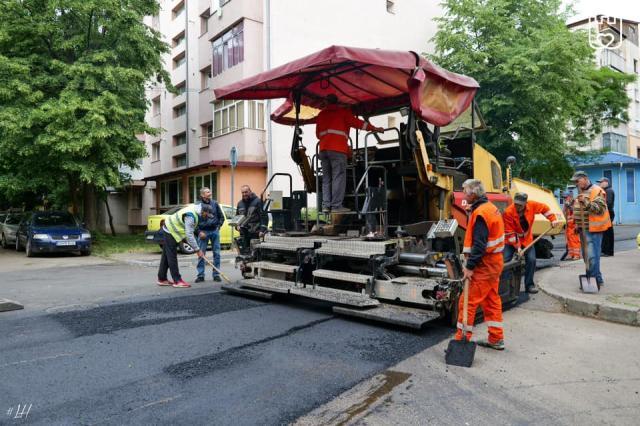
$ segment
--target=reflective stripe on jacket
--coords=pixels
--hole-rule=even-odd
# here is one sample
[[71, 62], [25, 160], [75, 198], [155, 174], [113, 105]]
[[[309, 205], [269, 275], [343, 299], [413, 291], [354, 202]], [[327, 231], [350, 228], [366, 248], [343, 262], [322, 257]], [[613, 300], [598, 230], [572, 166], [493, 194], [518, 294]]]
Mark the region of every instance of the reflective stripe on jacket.
[[492, 280], [499, 276], [502, 271], [503, 265], [503, 257], [502, 253], [505, 244], [504, 239], [504, 225], [502, 216], [498, 208], [490, 202], [485, 202], [473, 210], [468, 221], [468, 226], [465, 235], [463, 253], [470, 253], [473, 245], [473, 231], [478, 216], [482, 217], [488, 229], [488, 236], [486, 250], [484, 255], [481, 260], [474, 268], [474, 279], [481, 281], [488, 280]]
[[329, 105], [319, 113], [316, 119], [316, 135], [320, 142], [320, 151], [331, 151], [340, 152], [349, 155], [350, 151], [348, 143], [349, 133], [350, 128], [355, 128], [365, 130], [370, 130], [374, 127], [355, 117], [349, 109], [335, 105]]
[[529, 245], [533, 240], [532, 230], [536, 214], [542, 214], [551, 222], [556, 220], [556, 216], [550, 210], [546, 204], [534, 201], [528, 201], [525, 208], [524, 216], [529, 226], [526, 232], [521, 227], [519, 213], [517, 212], [515, 203], [508, 206], [504, 211], [503, 215], [505, 230], [505, 235], [507, 239], [507, 244], [511, 245], [517, 248], [520, 247], [524, 248]]
[[195, 205], [190, 204], [168, 217], [165, 221], [165, 225], [167, 229], [174, 239], [178, 242], [182, 241], [186, 236], [184, 217], [185, 215], [189, 215], [193, 217], [194, 221], [194, 225], [197, 227], [199, 220], [199, 216], [196, 209]]

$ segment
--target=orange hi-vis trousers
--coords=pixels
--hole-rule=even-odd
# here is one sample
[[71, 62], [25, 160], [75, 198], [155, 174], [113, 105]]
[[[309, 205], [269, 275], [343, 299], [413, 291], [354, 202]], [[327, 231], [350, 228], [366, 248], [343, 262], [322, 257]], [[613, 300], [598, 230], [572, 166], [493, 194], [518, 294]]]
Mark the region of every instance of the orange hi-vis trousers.
[[[502, 306], [501, 299], [498, 292], [500, 276], [490, 280], [475, 281], [475, 276], [471, 278], [469, 285], [467, 332], [467, 340], [471, 339], [475, 316], [478, 306], [482, 307], [484, 315], [484, 319], [488, 326], [489, 342], [494, 343], [504, 339], [502, 313]], [[459, 299], [459, 311], [456, 336], [455, 340], [462, 340], [463, 332], [463, 311], [464, 299], [462, 293]]]

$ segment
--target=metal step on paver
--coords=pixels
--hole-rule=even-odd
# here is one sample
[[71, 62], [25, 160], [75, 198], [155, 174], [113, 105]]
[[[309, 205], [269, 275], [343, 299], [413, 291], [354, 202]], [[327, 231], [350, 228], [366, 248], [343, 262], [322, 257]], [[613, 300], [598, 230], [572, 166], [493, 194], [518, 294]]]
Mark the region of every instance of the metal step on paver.
[[378, 300], [362, 294], [348, 291], [334, 289], [326, 287], [317, 286], [314, 288], [310, 286], [303, 288], [293, 288], [290, 290], [290, 294], [338, 304], [361, 308], [369, 308], [377, 306], [381, 303]]
[[316, 254], [368, 259], [372, 256], [380, 255], [384, 255], [387, 249], [392, 247], [396, 244], [394, 240], [378, 241], [344, 240], [327, 240], [320, 248], [316, 250]]
[[334, 313], [392, 324], [415, 329], [419, 329], [426, 323], [439, 319], [441, 316], [439, 312], [415, 308], [387, 304], [383, 303], [374, 308], [364, 310], [338, 306], [333, 307]]
[[322, 243], [327, 240], [323, 238], [313, 237], [297, 237], [275, 236], [267, 235], [262, 243], [261, 241], [256, 247], [286, 251], [296, 251], [301, 248], [314, 248], [316, 242]]
[[266, 292], [295, 295], [313, 299], [325, 301], [338, 304], [361, 308], [375, 307], [381, 303], [378, 300], [370, 298], [369, 296], [358, 293], [318, 286], [314, 288], [308, 285], [306, 288], [296, 287], [294, 282], [268, 278], [254, 278], [250, 279], [242, 279], [237, 282], [238, 287], [251, 289]]
[[262, 277], [260, 278], [256, 278], [244, 279], [238, 280], [238, 284], [243, 287], [266, 291], [274, 293], [288, 294], [291, 289], [296, 287], [294, 282]]
[[291, 265], [279, 263], [264, 261], [258, 261], [247, 264], [255, 269], [261, 269], [280, 272], [289, 273], [295, 273], [297, 269], [297, 265]]
[[312, 272], [314, 277], [323, 278], [356, 283], [365, 284], [373, 280], [373, 276], [353, 273], [322, 269], [317, 269]]

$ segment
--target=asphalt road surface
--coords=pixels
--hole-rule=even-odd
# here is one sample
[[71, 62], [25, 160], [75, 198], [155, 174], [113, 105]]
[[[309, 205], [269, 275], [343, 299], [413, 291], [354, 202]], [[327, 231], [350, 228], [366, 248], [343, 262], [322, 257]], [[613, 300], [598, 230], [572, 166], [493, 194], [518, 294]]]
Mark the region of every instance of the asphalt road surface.
[[[32, 404], [27, 421], [37, 424], [280, 424], [293, 420], [370, 376], [450, 336], [452, 330], [440, 324], [417, 333], [334, 317], [326, 307], [296, 304], [268, 303], [237, 297], [213, 289], [209, 288], [196, 294], [172, 289], [165, 296], [86, 309], [57, 312], [48, 314], [19, 312], [3, 316], [0, 325], [2, 344], [0, 348], [0, 421], [18, 421], [2, 415], [19, 404]], [[148, 267], [127, 270], [130, 280], [147, 279], [153, 273]], [[69, 271], [43, 270], [32, 272], [30, 276], [41, 274], [40, 281]], [[82, 274], [92, 273], [91, 269], [106, 267], [88, 266]]]
[[[116, 264], [88, 264], [44, 269], [23, 268], [2, 273], [0, 292], [5, 297], [16, 298], [25, 304], [25, 310], [1, 314], [0, 323], [0, 424], [275, 424], [290, 422], [327, 402], [362, 381], [418, 353], [450, 338], [453, 331], [442, 323], [436, 323], [419, 332], [335, 317], [325, 305], [307, 303], [265, 302], [228, 295], [209, 281], [188, 290], [156, 287], [154, 269]], [[541, 294], [531, 301], [524, 295], [518, 308], [558, 313], [557, 303]], [[27, 418], [14, 419], [15, 409], [30, 406]], [[225, 264], [225, 271], [237, 277], [237, 273]], [[187, 278], [195, 271], [183, 271]]]

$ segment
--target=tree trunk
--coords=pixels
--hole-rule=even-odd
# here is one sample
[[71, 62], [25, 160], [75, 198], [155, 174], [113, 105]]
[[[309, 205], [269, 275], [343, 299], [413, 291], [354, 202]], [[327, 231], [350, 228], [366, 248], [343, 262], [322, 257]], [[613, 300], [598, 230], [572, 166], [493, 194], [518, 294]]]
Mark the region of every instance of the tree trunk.
[[104, 203], [105, 203], [106, 208], [108, 216], [109, 224], [112, 236], [116, 237], [116, 234], [113, 223], [113, 219], [108, 201], [108, 193], [105, 193]]
[[77, 217], [79, 210], [78, 189], [76, 183], [76, 182], [71, 176], [68, 178], [69, 192], [70, 198], [72, 205], [72, 214]]
[[94, 231], [97, 229], [97, 212], [96, 191], [94, 185], [85, 183], [83, 186], [83, 211], [84, 221], [86, 225], [89, 230]]

